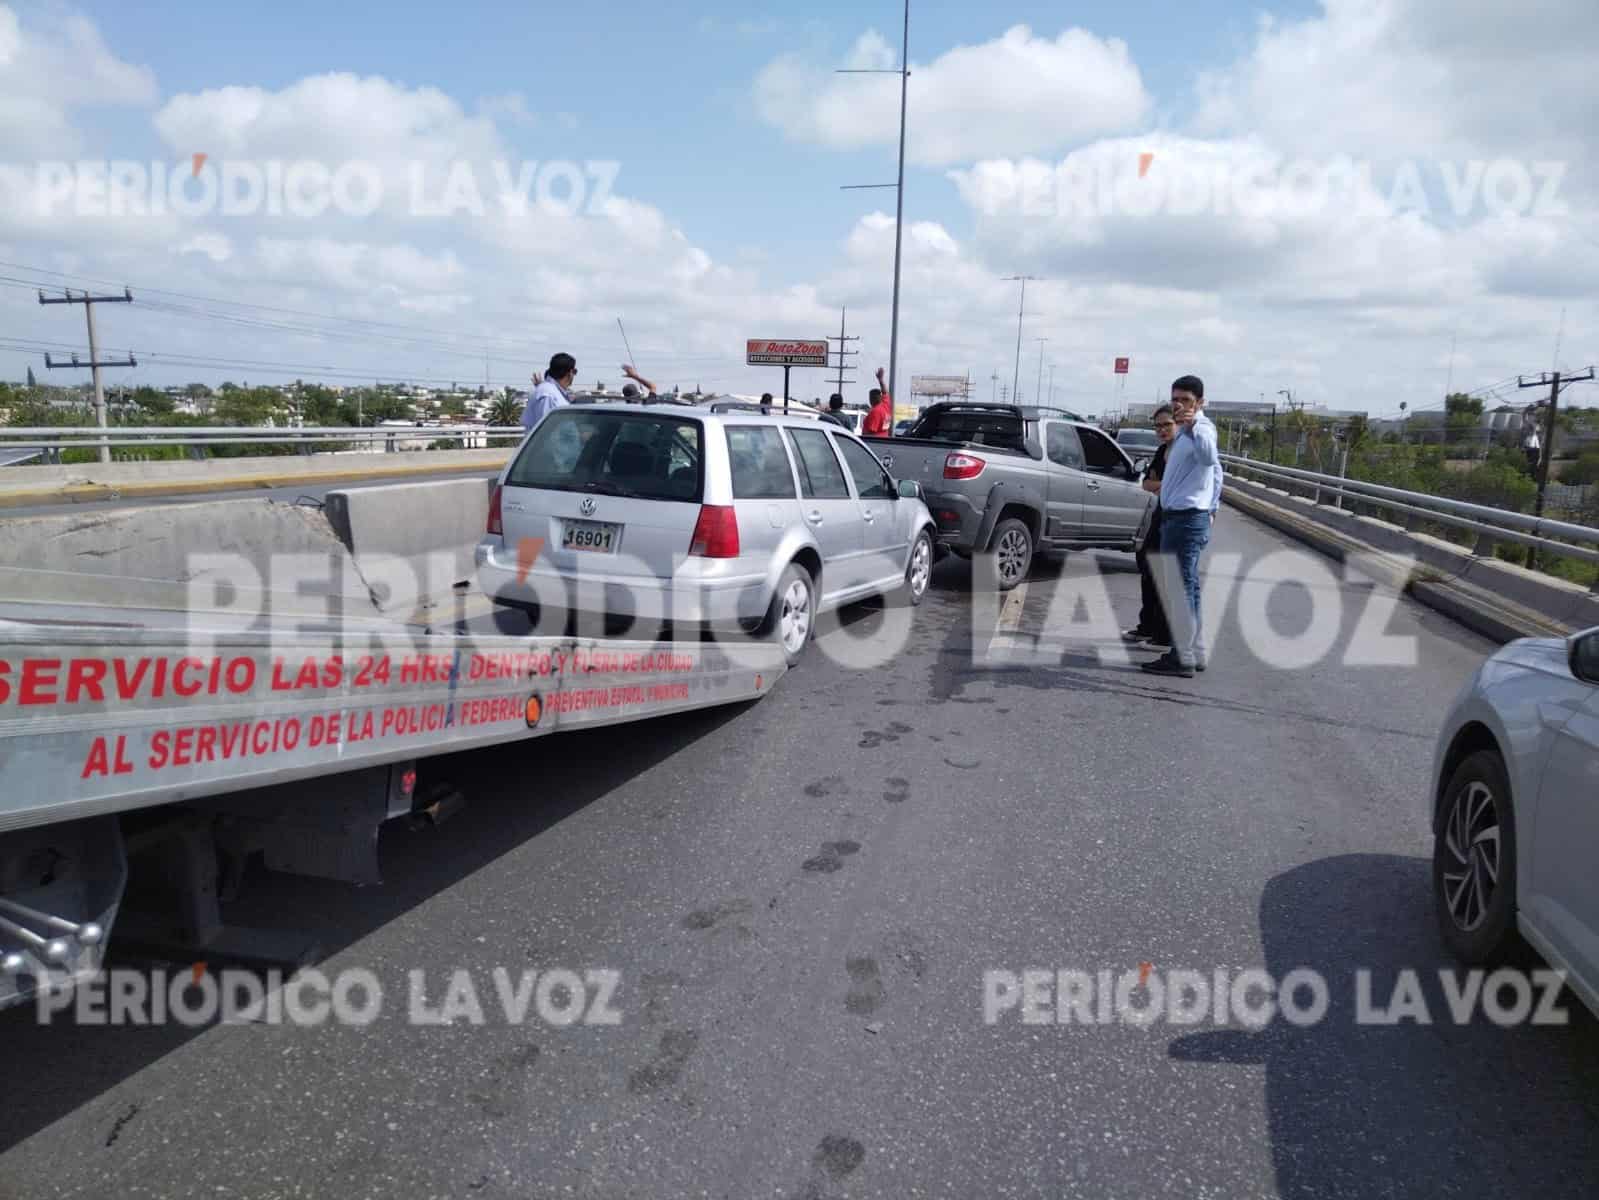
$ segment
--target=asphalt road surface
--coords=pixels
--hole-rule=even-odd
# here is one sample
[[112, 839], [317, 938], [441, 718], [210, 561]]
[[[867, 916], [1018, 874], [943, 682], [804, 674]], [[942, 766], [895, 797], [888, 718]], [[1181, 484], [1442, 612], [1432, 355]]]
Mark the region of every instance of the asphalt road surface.
[[[1190, 681], [1147, 677], [1068, 626], [1093, 610], [1083, 573], [1098, 566], [1120, 625], [1132, 623], [1138, 583], [1123, 555], [1079, 556], [1041, 570], [1021, 603], [979, 614], [975, 655], [969, 568], [945, 561], [902, 654], [874, 670], [849, 669], [816, 650], [762, 702], [435, 761], [427, 771], [468, 794], [467, 810], [437, 830], [384, 832], [381, 889], [258, 877], [233, 915], [314, 928], [334, 951], [321, 968], [371, 970], [382, 989], [382, 1013], [367, 1027], [257, 1023], [203, 1029], [38, 1027], [31, 1008], [0, 1015], [0, 1196], [213, 1197], [1061, 1197], [1592, 1197], [1599, 1192], [1599, 1025], [1567, 995], [1565, 1026], [1454, 1024], [1440, 992], [1421, 798], [1443, 706], [1491, 647], [1406, 601], [1385, 622], [1389, 638], [1416, 639], [1413, 665], [1361, 666], [1348, 651], [1378, 592], [1320, 569], [1314, 588], [1268, 588], [1250, 574], [1284, 542], [1224, 510], [1209, 563], [1239, 579], [1206, 673]], [[1027, 1024], [1015, 1007], [984, 1021], [985, 971], [1129, 972], [1314, 970], [1328, 983], [1327, 1015], [1312, 1025], [1119, 1021]], [[613, 995], [596, 974], [579, 1021], [506, 1020], [495, 971], [616, 972]], [[1243, 628], [1295, 633], [1339, 604], [1341, 637], [1319, 665], [1282, 670], [1261, 662]], [[1432, 1024], [1360, 1025], [1360, 974], [1385, 1010], [1404, 968], [1419, 971]], [[485, 1013], [476, 1024], [460, 992], [452, 1024], [411, 1024], [409, 972], [420, 971], [427, 1011], [440, 1012], [454, 971], [465, 970]], [[893, 614], [865, 611], [825, 635], [835, 652], [880, 628]], [[994, 623], [1018, 641], [995, 652]]]

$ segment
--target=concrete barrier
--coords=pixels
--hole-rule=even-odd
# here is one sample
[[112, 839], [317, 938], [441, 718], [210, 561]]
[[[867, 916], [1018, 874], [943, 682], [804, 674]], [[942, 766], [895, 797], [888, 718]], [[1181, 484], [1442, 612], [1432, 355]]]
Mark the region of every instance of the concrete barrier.
[[88, 513], [33, 516], [0, 521], [0, 600], [30, 604], [226, 613], [239, 618], [253, 613], [302, 617], [374, 617], [367, 591], [347, 552], [317, 509], [263, 500], [242, 499], [225, 504], [179, 504]]
[[0, 469], [0, 509], [124, 498], [176, 496], [379, 479], [398, 479], [445, 475], [496, 473], [507, 461], [513, 448], [500, 449], [390, 453], [323, 454], [182, 461], [72, 465], [19, 465]]
[[1305, 498], [1229, 473], [1223, 496], [1229, 503], [1329, 555], [1340, 559], [1353, 549], [1373, 549], [1416, 562], [1408, 589], [1413, 596], [1492, 639], [1502, 641], [1511, 637], [1559, 635], [1599, 626], [1599, 596], [1576, 584], [1495, 559], [1477, 555], [1473, 549]]
[[494, 479], [462, 479], [379, 486], [327, 493], [323, 509], [331, 529], [360, 569], [371, 577], [374, 563], [404, 561], [417, 576], [417, 593], [412, 596], [386, 594], [374, 586], [373, 601], [382, 612], [394, 612], [425, 598], [443, 596], [461, 582], [471, 580], [475, 573], [473, 551], [484, 532]]

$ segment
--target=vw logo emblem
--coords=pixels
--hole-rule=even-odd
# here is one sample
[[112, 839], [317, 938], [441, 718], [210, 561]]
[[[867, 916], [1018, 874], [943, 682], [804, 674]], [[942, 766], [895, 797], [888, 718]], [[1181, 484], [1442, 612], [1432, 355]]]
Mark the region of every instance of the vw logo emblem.
[[591, 516], [595, 513], [597, 506], [596, 501], [591, 497], [583, 499], [580, 504], [580, 512], [585, 516]]
[[885, 454], [878, 457], [885, 469], [892, 469], [894, 462], [893, 454]]

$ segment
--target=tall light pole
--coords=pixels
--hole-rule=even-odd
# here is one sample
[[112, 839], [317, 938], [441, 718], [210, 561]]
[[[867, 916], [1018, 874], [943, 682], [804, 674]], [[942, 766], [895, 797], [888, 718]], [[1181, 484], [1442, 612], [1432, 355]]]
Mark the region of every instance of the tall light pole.
[[836, 73], [898, 74], [901, 78], [901, 103], [899, 141], [898, 175], [896, 184], [847, 185], [845, 190], [893, 187], [897, 191], [893, 297], [891, 313], [891, 342], [889, 372], [889, 394], [897, 398], [897, 340], [901, 283], [902, 234], [903, 228], [903, 196], [909, 67], [908, 53], [909, 0], [905, 0], [904, 10], [901, 66], [896, 70], [868, 69], [843, 69]]
[[1033, 339], [1039, 343], [1039, 356], [1038, 375], [1035, 384], [1035, 397], [1034, 404], [1038, 402], [1037, 398], [1042, 394], [1043, 364], [1043, 348], [1045, 343], [1050, 339], [1041, 337]]
[[1013, 383], [1011, 391], [1012, 396], [1016, 396], [1019, 379], [1019, 360], [1022, 336], [1022, 326], [1025, 303], [1025, 283], [1037, 278], [1018, 274], [1018, 276], [1008, 277], [1006, 281], [1021, 281], [1021, 293], [1018, 312], [1018, 326], [1015, 365], [1013, 371]]

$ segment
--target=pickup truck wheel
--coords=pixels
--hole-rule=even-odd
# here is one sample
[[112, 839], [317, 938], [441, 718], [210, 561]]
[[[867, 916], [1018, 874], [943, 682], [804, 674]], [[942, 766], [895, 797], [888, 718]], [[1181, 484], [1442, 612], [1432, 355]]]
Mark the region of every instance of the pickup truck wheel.
[[1010, 591], [1025, 580], [1030, 570], [1034, 551], [1032, 535], [1024, 522], [1015, 518], [1007, 518], [999, 523], [994, 533], [992, 544], [1000, 591]]

